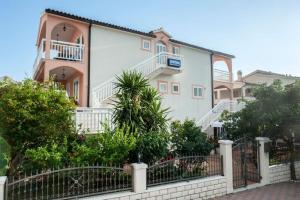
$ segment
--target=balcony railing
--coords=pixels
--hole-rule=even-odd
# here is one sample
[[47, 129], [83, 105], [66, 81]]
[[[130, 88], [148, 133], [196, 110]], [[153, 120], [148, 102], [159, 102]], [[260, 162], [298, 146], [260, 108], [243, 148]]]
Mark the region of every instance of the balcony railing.
[[62, 41], [51, 40], [50, 43], [50, 59], [61, 59], [75, 61], [82, 61], [83, 59], [83, 55], [84, 45], [75, 43], [64, 42]]
[[228, 82], [230, 82], [230, 74], [229, 72], [217, 69], [214, 69], [214, 80]]
[[[49, 58], [52, 59], [56, 59], [72, 61], [83, 61], [84, 49], [84, 45], [82, 44], [73, 43], [55, 40], [50, 40], [50, 49]], [[46, 43], [47, 43], [46, 39], [42, 39], [41, 43], [38, 49], [37, 50], [37, 56], [35, 60], [33, 68], [33, 71], [34, 75], [37, 71], [41, 60], [42, 59], [46, 58]]]

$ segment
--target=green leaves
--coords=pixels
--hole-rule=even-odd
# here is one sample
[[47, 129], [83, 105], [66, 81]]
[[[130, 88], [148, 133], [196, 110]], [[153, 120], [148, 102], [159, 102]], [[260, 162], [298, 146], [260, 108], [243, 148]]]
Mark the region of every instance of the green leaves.
[[171, 138], [172, 148], [177, 154], [182, 155], [187, 154], [191, 154], [208, 155], [213, 148], [213, 145], [209, 142], [206, 134], [201, 131], [201, 127], [197, 126], [193, 120], [185, 120], [182, 124], [180, 121], [176, 121], [172, 122], [171, 127]]
[[163, 109], [161, 104], [161, 100], [156, 89], [150, 87], [147, 79], [143, 77], [141, 73], [132, 71], [123, 73], [121, 77], [117, 77], [118, 82], [115, 84], [118, 91], [116, 95], [116, 99], [114, 102], [115, 109], [114, 107], [113, 119], [115, 123], [121, 126], [125, 125], [129, 126], [131, 131], [135, 131], [137, 129], [139, 133], [143, 133], [151, 131], [165, 131], [167, 127], [167, 113], [168, 109]]
[[[27, 149], [35, 149], [39, 152], [43, 152], [47, 147], [48, 150], [53, 143], [60, 145], [64, 143], [64, 138], [75, 137], [75, 131], [72, 117], [74, 109], [74, 105], [65, 94], [65, 91], [54, 86], [53, 82], [45, 83], [39, 83], [32, 80], [28, 79], [21, 82], [12, 82], [7, 80], [0, 82], [0, 129], [1, 135], [8, 143], [11, 147], [12, 153], [12, 160], [18, 154], [24, 156]], [[44, 149], [36, 149], [42, 146]], [[14, 163], [18, 165], [19, 163]]]

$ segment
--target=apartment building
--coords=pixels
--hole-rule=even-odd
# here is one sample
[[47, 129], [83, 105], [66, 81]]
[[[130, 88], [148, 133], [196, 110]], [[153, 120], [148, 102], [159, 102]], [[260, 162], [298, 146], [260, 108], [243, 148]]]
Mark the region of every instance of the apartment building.
[[[234, 56], [229, 54], [205, 48], [174, 39], [168, 32], [161, 28], [148, 32], [144, 32], [124, 27], [82, 17], [71, 14], [50, 9], [46, 9], [41, 16], [36, 42], [37, 54], [33, 69], [33, 79], [43, 82], [51, 77], [64, 86], [69, 96], [75, 99], [82, 112], [101, 112], [111, 108], [110, 102], [116, 92], [114, 88], [115, 76], [120, 74], [125, 70], [135, 70], [142, 73], [148, 77], [152, 86], [157, 88], [162, 97], [163, 104], [171, 110], [169, 115], [173, 119], [183, 119], [187, 118], [199, 120], [209, 113], [214, 105], [214, 88], [226, 87], [232, 91], [232, 60]], [[228, 67], [228, 72], [214, 70], [214, 64], [220, 61], [225, 62]]]

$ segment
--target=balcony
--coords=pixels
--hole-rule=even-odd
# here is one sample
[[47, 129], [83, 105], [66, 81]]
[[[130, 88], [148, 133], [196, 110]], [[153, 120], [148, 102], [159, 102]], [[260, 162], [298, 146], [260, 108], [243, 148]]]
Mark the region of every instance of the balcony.
[[50, 48], [49, 57], [46, 57], [46, 43], [47, 43], [46, 39], [42, 39], [40, 47], [37, 50], [37, 56], [34, 63], [33, 69], [33, 73], [35, 76], [35, 74], [38, 70], [40, 65], [43, 60], [43, 59], [60, 60], [70, 61], [81, 62], [83, 61], [84, 49], [84, 45], [82, 44], [73, 43], [55, 40], [50, 40], [49, 42]]
[[183, 56], [174, 54], [166, 53], [161, 53], [156, 59], [156, 63], [157, 67], [161, 68], [161, 72], [162, 74], [171, 75], [181, 73], [183, 69]]
[[231, 82], [231, 74], [227, 71], [216, 69], [214, 69], [214, 81], [230, 82]]

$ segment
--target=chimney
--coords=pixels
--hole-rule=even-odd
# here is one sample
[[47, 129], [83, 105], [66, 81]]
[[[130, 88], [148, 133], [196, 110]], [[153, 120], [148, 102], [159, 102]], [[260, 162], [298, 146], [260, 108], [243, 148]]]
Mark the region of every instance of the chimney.
[[237, 72], [237, 79], [238, 81], [242, 81], [242, 72], [243, 71], [239, 70]]

